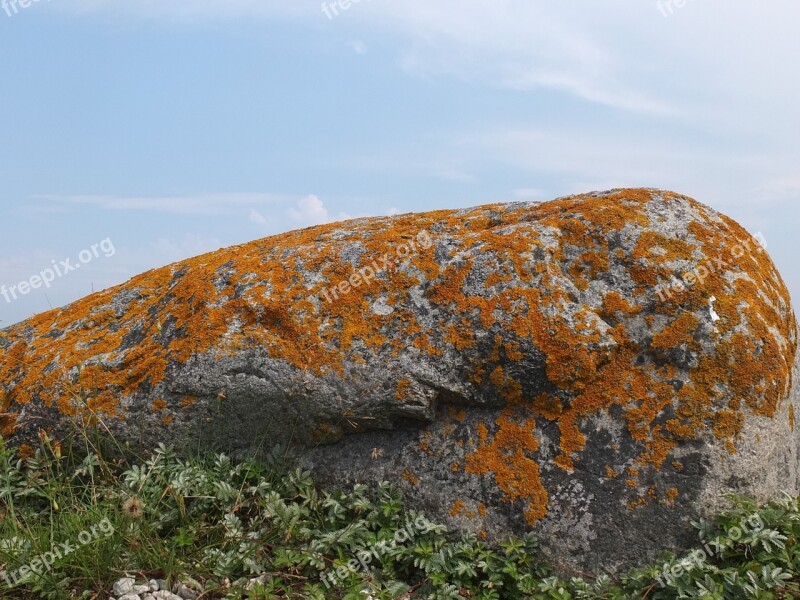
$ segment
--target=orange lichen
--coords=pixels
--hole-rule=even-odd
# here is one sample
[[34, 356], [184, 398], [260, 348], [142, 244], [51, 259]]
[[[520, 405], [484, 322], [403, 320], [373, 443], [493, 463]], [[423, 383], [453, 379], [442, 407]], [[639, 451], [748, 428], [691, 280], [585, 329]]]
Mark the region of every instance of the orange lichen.
[[629, 502], [627, 506], [629, 510], [633, 511], [639, 508], [642, 508], [647, 505], [647, 500], [641, 497], [636, 499]]
[[639, 314], [642, 310], [641, 306], [633, 305], [620, 294], [614, 291], [610, 291], [604, 296], [602, 305], [599, 313], [603, 318], [608, 320], [612, 319], [616, 319], [620, 316], [626, 317]]
[[325, 423], [321, 423], [311, 432], [311, 438], [314, 444], [328, 444], [333, 443], [341, 439], [343, 435], [341, 428]]
[[409, 379], [405, 378], [400, 380], [397, 384], [396, 397], [399, 401], [405, 400], [408, 396], [409, 390], [411, 383]]
[[527, 419], [519, 420], [507, 412], [496, 419], [497, 430], [491, 440], [485, 423], [478, 426], [479, 446], [467, 459], [466, 469], [468, 473], [483, 475], [492, 474], [498, 486], [506, 495], [509, 501], [521, 500], [525, 502], [524, 513], [528, 522], [532, 524], [546, 516], [547, 512], [548, 495], [541, 483], [539, 466], [535, 459], [531, 457], [539, 449], [539, 442], [535, 434], [535, 421]]
[[563, 412], [564, 408], [562, 402], [556, 398], [547, 394], [540, 394], [531, 402], [531, 409], [534, 413], [542, 416], [548, 420], [553, 421], [557, 420]]
[[423, 433], [421, 438], [418, 444], [419, 449], [427, 454], [432, 455], [433, 451], [430, 446], [431, 434], [427, 431]]
[[554, 458], [554, 463], [562, 469], [562, 470], [570, 472], [574, 471], [575, 466], [572, 458], [568, 456], [564, 455], [559, 455]]
[[493, 384], [503, 398], [510, 404], [517, 404], [521, 402], [523, 397], [522, 388], [520, 382], [512, 377], [506, 375], [502, 367], [498, 365], [492, 372], [489, 377], [489, 381]]
[[720, 410], [713, 416], [713, 433], [719, 439], [724, 440], [727, 450], [731, 453], [735, 453], [734, 438], [742, 429], [744, 421], [744, 416], [740, 413], [727, 410]]
[[402, 478], [409, 483], [414, 486], [418, 486], [420, 479], [416, 476], [410, 470], [406, 469], [402, 474]]
[[12, 413], [0, 413], [0, 435], [4, 438], [9, 438], [14, 432], [17, 423], [17, 419], [16, 414]]
[[681, 344], [685, 344], [693, 341], [693, 336], [699, 324], [699, 319], [691, 313], [687, 313], [682, 314], [671, 324], [658, 333], [653, 336], [651, 347], [660, 350], [667, 350], [679, 347]]
[[674, 505], [677, 500], [679, 496], [679, 491], [676, 487], [672, 487], [667, 489], [666, 493], [666, 497], [667, 501], [670, 505]]
[[582, 254], [577, 260], [573, 262], [569, 269], [570, 274], [577, 287], [582, 290], [588, 289], [591, 281], [597, 278], [600, 273], [608, 270], [610, 266], [609, 257], [594, 250], [590, 250]]
[[181, 407], [186, 408], [196, 403], [198, 399], [197, 398], [196, 396], [185, 396], [181, 401], [180, 403]]
[[685, 259], [692, 256], [693, 252], [698, 246], [695, 244], [691, 244], [677, 238], [669, 238], [655, 231], [644, 230], [641, 234], [633, 251], [633, 258], [637, 260], [647, 259], [659, 261], [659, 263], [667, 263], [679, 259]]
[[452, 507], [450, 511], [450, 517], [457, 517], [466, 510], [466, 504], [459, 500], [454, 502]]

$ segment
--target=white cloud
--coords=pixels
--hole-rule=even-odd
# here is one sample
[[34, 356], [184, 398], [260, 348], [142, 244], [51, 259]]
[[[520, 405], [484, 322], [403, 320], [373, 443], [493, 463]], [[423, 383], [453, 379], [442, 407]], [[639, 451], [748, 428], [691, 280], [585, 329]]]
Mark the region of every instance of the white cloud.
[[368, 49], [367, 45], [361, 40], [354, 40], [350, 42], [349, 41], [349, 45], [353, 50], [356, 54], [365, 54]]
[[249, 221], [257, 225], [264, 226], [269, 225], [269, 221], [265, 216], [255, 209], [251, 209], [249, 216]]
[[[179, 238], [160, 237], [151, 243], [153, 257], [148, 257], [154, 266], [161, 266], [217, 250], [225, 245], [222, 241], [216, 238], [210, 238], [195, 234], [186, 234]], [[142, 261], [140, 257], [137, 261], [137, 267]]]
[[313, 194], [298, 200], [295, 207], [289, 210], [289, 214], [291, 218], [306, 225], [315, 225], [329, 222], [332, 220], [328, 212], [320, 198]]

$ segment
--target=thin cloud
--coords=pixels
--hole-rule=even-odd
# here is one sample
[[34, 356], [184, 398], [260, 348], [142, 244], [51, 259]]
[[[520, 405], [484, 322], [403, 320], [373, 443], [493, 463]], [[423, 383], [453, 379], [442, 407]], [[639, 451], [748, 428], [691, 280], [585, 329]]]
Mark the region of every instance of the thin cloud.
[[[353, 47], [357, 53], [367, 34], [397, 41], [398, 62], [404, 69], [427, 76], [456, 76], [478, 84], [529, 90], [549, 89], [593, 103], [632, 112], [685, 117], [688, 111], [708, 122], [713, 120], [737, 127], [747, 126], [739, 113], [749, 99], [770, 102], [785, 119], [770, 119], [770, 128], [777, 132], [787, 130], [786, 118], [797, 124], [794, 98], [800, 84], [800, 73], [789, 60], [776, 64], [774, 56], [796, 56], [800, 43], [793, 29], [800, 15], [800, 5], [792, 0], [774, 0], [769, 10], [755, 11], [751, 2], [730, 0], [722, 11], [712, 4], [695, 3], [665, 20], [654, 2], [635, 5], [548, 3], [513, 0], [499, 3], [494, 0], [406, 0], [402, 2], [374, 2], [350, 14], [341, 24], [357, 42]], [[84, 13], [103, 12], [118, 17], [186, 23], [255, 18], [265, 22], [288, 20], [318, 28], [324, 19], [317, 3], [272, 0], [176, 0], [136, 0], [72, 0], [59, 5], [60, 9]], [[783, 93], [776, 95], [771, 92], [775, 79], [783, 81]], [[741, 44], [746, 37], [752, 44]]]
[[[574, 18], [572, 9], [538, 5], [522, 0], [498, 3], [493, 0], [407, 0], [401, 4], [392, 2], [372, 3], [369, 10], [355, 11], [348, 18], [348, 25], [355, 33], [380, 31], [382, 36], [392, 34], [398, 42], [398, 63], [404, 69], [424, 75], [454, 75], [481, 84], [525, 90], [550, 89], [623, 110], [669, 113], [673, 110], [657, 97], [653, 97], [623, 77], [625, 64], [598, 34], [602, 29], [591, 22], [592, 29], [581, 27]], [[187, 23], [225, 18], [256, 18], [267, 22], [288, 19], [310, 25], [320, 25], [319, 5], [312, 2], [286, 2], [275, 0], [228, 0], [224, 5], [215, 0], [139, 0], [133, 3], [120, 0], [74, 0], [70, 6], [85, 12], [100, 12]], [[356, 36], [349, 44], [355, 53], [364, 54], [368, 48], [366, 42]], [[604, 20], [613, 25], [614, 10], [604, 6]]]
[[35, 196], [34, 199], [55, 204], [92, 206], [103, 210], [122, 211], [142, 211], [189, 215], [215, 215], [228, 214], [243, 207], [268, 204], [277, 204], [288, 201], [289, 197], [271, 194], [223, 193], [215, 194], [188, 196], [129, 197], [94, 195], [79, 195], [71, 196], [43, 195]]
[[515, 198], [528, 200], [533, 199], [546, 199], [547, 195], [546, 192], [541, 189], [537, 188], [518, 188], [512, 191]]
[[265, 216], [255, 209], [251, 209], [249, 216], [249, 221], [257, 225], [264, 226], [269, 225], [269, 221]]
[[437, 176], [443, 180], [460, 183], [472, 183], [478, 180], [474, 175], [455, 169], [445, 169], [437, 172]]
[[[323, 202], [317, 195], [313, 194], [298, 199], [288, 195], [260, 193], [253, 194], [241, 193], [223, 193], [192, 196], [131, 197], [80, 195], [73, 196], [39, 195], [34, 198], [55, 207], [78, 206], [90, 206], [101, 210], [116, 211], [134, 211], [197, 216], [229, 216], [239, 214], [244, 209], [250, 222], [258, 226], [273, 229], [284, 227], [316, 225], [349, 218], [349, 214], [343, 212], [333, 217]], [[262, 211], [266, 206], [270, 207], [270, 214], [279, 216], [279, 219], [268, 219]]]
[[353, 40], [348, 44], [353, 51], [357, 54], [362, 55], [360, 54], [365, 54], [368, 50], [368, 46], [364, 42], [360, 40]]

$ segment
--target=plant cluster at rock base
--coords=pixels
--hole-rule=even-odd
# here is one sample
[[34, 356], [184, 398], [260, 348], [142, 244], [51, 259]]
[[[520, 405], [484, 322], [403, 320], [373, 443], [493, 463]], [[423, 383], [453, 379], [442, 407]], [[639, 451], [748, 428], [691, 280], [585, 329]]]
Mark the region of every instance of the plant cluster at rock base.
[[[175, 589], [195, 589], [202, 598], [392, 599], [396, 598], [507, 599], [559, 599], [786, 598], [799, 596], [800, 503], [789, 495], [762, 508], [745, 499], [735, 499], [731, 510], [714, 520], [698, 522], [698, 541], [693, 551], [626, 575], [615, 582], [603, 576], [592, 581], [555, 576], [532, 538], [512, 538], [494, 548], [471, 536], [455, 539], [420, 512], [405, 509], [397, 491], [387, 484], [371, 488], [360, 485], [346, 491], [321, 491], [306, 472], [289, 467], [280, 448], [263, 461], [234, 462], [223, 454], [184, 460], [162, 445], [151, 457], [131, 463], [90, 453], [82, 459], [44, 438], [40, 449], [24, 460], [0, 444], [0, 597], [12, 600], [34, 598], [53, 599], [108, 597], [121, 576], [135, 580], [158, 580]], [[76, 547], [70, 556], [18, 578], [22, 566], [36, 564], [37, 557], [92, 530], [105, 532]]]

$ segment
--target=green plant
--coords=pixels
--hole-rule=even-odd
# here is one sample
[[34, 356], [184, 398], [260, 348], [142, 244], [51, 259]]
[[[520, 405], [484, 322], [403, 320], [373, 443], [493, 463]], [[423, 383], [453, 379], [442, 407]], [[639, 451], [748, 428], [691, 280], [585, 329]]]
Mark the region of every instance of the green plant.
[[[540, 558], [534, 538], [511, 539], [494, 548], [471, 536], [455, 540], [422, 513], [405, 509], [398, 492], [387, 484], [321, 492], [307, 473], [290, 467], [279, 447], [262, 461], [234, 462], [224, 454], [184, 459], [163, 445], [148, 458], [130, 465], [124, 459], [64, 452], [44, 435], [40, 449], [24, 461], [0, 443], [0, 581], [2, 598], [92, 598], [109, 591], [111, 584], [125, 573], [171, 580], [193, 578], [211, 598], [252, 599], [298, 598], [351, 600], [408, 598], [453, 599], [669, 599], [680, 598], [729, 599], [798, 597], [800, 510], [797, 499], [788, 496], [761, 508], [744, 498], [733, 498], [733, 509], [713, 520], [697, 522], [698, 547], [681, 557], [665, 556], [662, 563], [629, 573], [616, 582], [602, 576], [595, 581], [557, 578]], [[97, 535], [45, 569], [19, 576], [20, 569], [59, 545], [83, 538], [92, 530]]]

